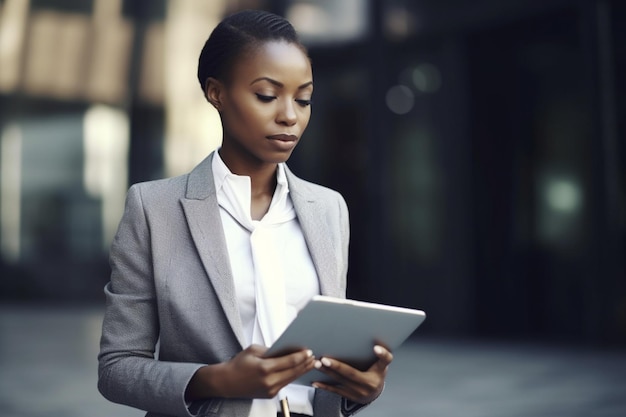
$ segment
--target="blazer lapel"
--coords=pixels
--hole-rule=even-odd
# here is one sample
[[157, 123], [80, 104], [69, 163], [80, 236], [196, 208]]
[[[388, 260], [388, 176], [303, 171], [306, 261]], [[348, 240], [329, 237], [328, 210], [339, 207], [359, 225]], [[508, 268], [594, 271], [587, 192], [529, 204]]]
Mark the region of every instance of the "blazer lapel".
[[212, 153], [189, 174], [186, 195], [181, 201], [193, 240], [205, 269], [211, 282], [233, 331], [242, 347], [246, 346], [240, 314], [237, 305], [237, 300], [226, 242], [221, 221], [213, 177], [212, 166]]
[[[212, 153], [189, 174], [186, 195], [181, 201], [191, 235], [205, 269], [233, 331], [242, 347], [246, 346], [240, 314], [237, 304], [236, 295], [229, 257], [218, 205], [212, 170]], [[326, 215], [324, 207], [312, 189], [285, 167], [291, 197], [306, 241], [319, 277], [321, 294], [338, 297], [342, 296], [338, 276], [341, 272], [335, 256], [341, 248], [336, 247], [334, 242], [329, 240], [324, 232], [328, 226], [325, 222]]]
[[324, 233], [328, 226], [325, 222], [326, 215], [324, 208], [314, 191], [303, 181], [294, 175], [289, 169], [285, 167], [290, 193], [305, 239], [319, 278], [322, 295], [338, 297], [342, 296], [338, 278], [340, 271], [336, 259], [336, 255], [340, 250], [334, 243], [327, 238], [327, 233]]

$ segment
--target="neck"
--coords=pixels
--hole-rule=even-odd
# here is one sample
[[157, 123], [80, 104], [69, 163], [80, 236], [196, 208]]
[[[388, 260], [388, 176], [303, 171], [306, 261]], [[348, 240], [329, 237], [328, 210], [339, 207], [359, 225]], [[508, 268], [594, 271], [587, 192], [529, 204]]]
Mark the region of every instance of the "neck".
[[247, 163], [229, 157], [227, 152], [220, 150], [219, 154], [225, 164], [232, 173], [237, 175], [250, 177], [251, 181], [251, 193], [253, 197], [265, 195], [272, 196], [275, 190], [277, 182], [277, 163], [259, 163], [255, 164]]
[[[262, 171], [258, 171], [251, 174], [247, 174], [251, 180], [251, 193], [253, 198], [260, 196], [266, 195], [271, 197], [274, 193], [277, 183], [277, 166], [274, 166], [273, 170]], [[237, 174], [240, 175], [247, 175], [245, 174]]]

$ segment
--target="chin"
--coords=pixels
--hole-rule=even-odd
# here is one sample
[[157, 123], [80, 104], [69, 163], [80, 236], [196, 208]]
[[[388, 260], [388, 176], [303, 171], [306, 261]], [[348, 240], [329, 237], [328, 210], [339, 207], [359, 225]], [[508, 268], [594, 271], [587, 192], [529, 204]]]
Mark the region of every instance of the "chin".
[[272, 155], [268, 155], [264, 160], [269, 163], [283, 163], [288, 161], [292, 154], [292, 151], [288, 152], [284, 152], [274, 153]]

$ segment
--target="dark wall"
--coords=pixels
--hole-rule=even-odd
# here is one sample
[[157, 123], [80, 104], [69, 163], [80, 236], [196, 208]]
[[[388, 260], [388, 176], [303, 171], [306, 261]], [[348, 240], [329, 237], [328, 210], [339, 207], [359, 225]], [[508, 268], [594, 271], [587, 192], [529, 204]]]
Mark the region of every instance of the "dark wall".
[[[402, 39], [390, 39], [379, 29], [368, 42], [340, 47], [311, 48], [317, 85], [313, 119], [306, 138], [316, 144], [303, 144], [291, 163], [300, 174], [341, 190], [351, 209], [353, 238], [351, 255], [350, 292], [352, 297], [422, 308], [430, 314], [424, 332], [622, 343], [626, 333], [624, 255], [624, 117], [624, 82], [618, 75], [624, 64], [623, 33], [618, 29], [625, 22], [624, 5], [608, 1], [513, 2], [506, 8], [499, 2], [482, 1], [471, 6], [458, 3], [456, 12], [434, 1], [406, 7], [430, 23]], [[413, 90], [413, 106], [406, 114], [395, 114], [386, 106], [386, 93], [393, 85], [407, 85]], [[407, 79], [407, 73], [432, 68], [436, 69], [438, 88], [418, 88]], [[374, 2], [373, 14], [385, 12], [386, 2]]]

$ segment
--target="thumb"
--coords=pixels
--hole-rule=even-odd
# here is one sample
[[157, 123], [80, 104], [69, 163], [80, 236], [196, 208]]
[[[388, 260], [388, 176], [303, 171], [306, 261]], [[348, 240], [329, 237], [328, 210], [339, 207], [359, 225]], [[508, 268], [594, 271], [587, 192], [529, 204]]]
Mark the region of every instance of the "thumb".
[[263, 356], [264, 354], [268, 349], [267, 347], [260, 345], [256, 344], [252, 344], [246, 349], [245, 349], [247, 352], [256, 356]]
[[382, 346], [376, 344], [373, 349], [375, 354], [378, 358], [378, 360], [373, 366], [384, 370], [393, 360], [393, 354], [388, 350]]

